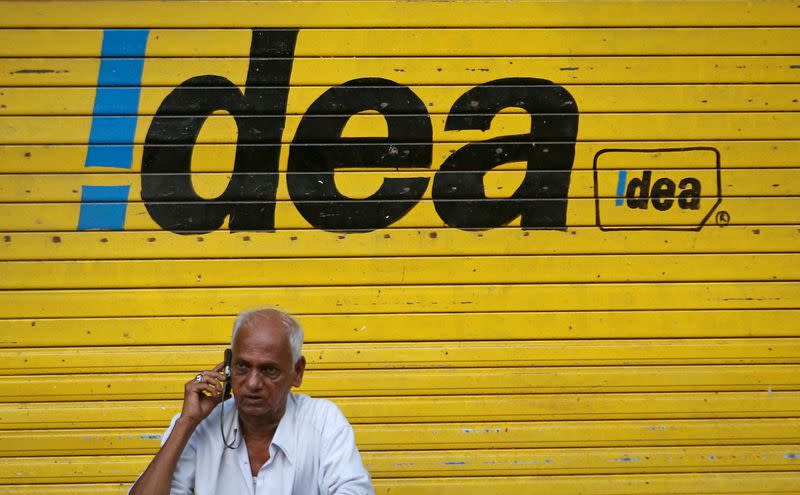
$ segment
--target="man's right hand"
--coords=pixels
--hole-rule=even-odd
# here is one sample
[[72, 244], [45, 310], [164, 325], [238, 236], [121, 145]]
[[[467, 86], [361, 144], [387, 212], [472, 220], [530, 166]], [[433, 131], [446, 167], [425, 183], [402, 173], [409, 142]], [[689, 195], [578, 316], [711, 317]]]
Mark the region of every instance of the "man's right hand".
[[194, 378], [185, 385], [184, 399], [182, 412], [165, 443], [145, 470], [129, 491], [129, 495], [170, 495], [173, 475], [179, 459], [195, 428], [222, 400], [222, 384], [224, 377], [220, 371], [225, 363], [219, 363], [213, 370], [200, 372], [200, 380]]
[[188, 421], [195, 425], [199, 424], [222, 400], [222, 392], [224, 379], [224, 375], [220, 372], [224, 365], [223, 361], [209, 371], [202, 371], [198, 376], [203, 377], [200, 381], [196, 377], [186, 383], [185, 387], [183, 407], [181, 415], [181, 419]]

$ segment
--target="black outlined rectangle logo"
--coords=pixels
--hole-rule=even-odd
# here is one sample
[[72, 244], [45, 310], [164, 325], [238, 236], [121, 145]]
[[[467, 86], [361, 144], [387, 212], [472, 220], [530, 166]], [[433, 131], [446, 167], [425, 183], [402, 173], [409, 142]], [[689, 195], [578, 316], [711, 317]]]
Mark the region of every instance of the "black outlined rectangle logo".
[[596, 223], [602, 231], [623, 230], [661, 230], [700, 231], [721, 202], [721, 186], [720, 153], [713, 147], [693, 147], [688, 148], [630, 149], [604, 149], [596, 154], [593, 162]]

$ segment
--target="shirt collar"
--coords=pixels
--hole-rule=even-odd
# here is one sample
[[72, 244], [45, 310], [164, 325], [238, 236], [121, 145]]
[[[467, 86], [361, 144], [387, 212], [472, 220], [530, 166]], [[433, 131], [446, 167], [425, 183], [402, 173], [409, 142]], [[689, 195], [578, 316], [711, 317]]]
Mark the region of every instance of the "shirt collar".
[[[292, 465], [293, 463], [293, 454], [296, 450], [295, 433], [295, 420], [296, 398], [294, 394], [290, 392], [287, 398], [285, 412], [278, 425], [270, 446], [270, 450], [273, 444], [282, 451]], [[225, 414], [224, 429], [229, 439], [238, 438], [241, 443], [241, 428], [238, 415], [238, 410], [235, 405], [235, 399], [232, 398], [225, 402]]]
[[293, 464], [293, 454], [296, 449], [295, 434], [296, 430], [295, 425], [295, 396], [290, 392], [287, 398], [285, 412], [278, 425], [272, 440], [272, 444], [281, 449], [291, 464]]

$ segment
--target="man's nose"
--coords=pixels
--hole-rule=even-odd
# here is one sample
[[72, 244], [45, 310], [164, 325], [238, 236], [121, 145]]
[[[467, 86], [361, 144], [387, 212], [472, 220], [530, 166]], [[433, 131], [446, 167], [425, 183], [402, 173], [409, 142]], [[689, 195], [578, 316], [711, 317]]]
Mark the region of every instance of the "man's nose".
[[257, 370], [251, 370], [249, 374], [247, 375], [246, 380], [246, 384], [249, 389], [253, 390], [257, 390], [261, 388], [262, 384], [261, 379]]

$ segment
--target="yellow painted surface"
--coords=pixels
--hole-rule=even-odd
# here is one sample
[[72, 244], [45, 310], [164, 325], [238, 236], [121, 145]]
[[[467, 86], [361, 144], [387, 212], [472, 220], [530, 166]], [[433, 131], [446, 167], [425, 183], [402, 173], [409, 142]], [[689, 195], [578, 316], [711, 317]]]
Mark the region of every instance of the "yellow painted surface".
[[[94, 169], [95, 174], [87, 173], [38, 175], [34, 174], [7, 174], [0, 186], [0, 203], [55, 202], [80, 202], [82, 185], [93, 186], [131, 184], [130, 201], [141, 201], [139, 174], [108, 174]], [[753, 168], [725, 170], [721, 193], [724, 197], [759, 196], [776, 197], [800, 195], [800, 169]], [[343, 193], [355, 198], [366, 197], [378, 188], [385, 178], [424, 178], [430, 181], [435, 179], [435, 171], [429, 170], [373, 172], [364, 170], [350, 171], [345, 169], [333, 176], [337, 186]], [[523, 179], [525, 163], [515, 162], [500, 170], [488, 173], [483, 183], [487, 197], [500, 198], [509, 196], [509, 192], [515, 190]], [[194, 173], [191, 181], [196, 187], [210, 193], [223, 191], [231, 178], [231, 173]], [[572, 172], [569, 198], [594, 198], [593, 172], [581, 170]], [[659, 170], [661, 174], [675, 176], [687, 175], [714, 180], [715, 169], [684, 169]], [[616, 185], [618, 169], [600, 171], [599, 178], [610, 185]], [[280, 189], [277, 194], [277, 200], [283, 201], [291, 199], [287, 191]], [[614, 197], [614, 190], [601, 191], [601, 197]], [[423, 199], [432, 199], [431, 190], [426, 189]]]
[[[800, 101], [797, 97], [799, 89], [797, 84], [717, 84], [601, 85], [579, 85], [565, 84], [565, 88], [580, 102], [581, 111], [602, 113], [617, 112], [701, 112], [712, 108], [716, 111], [747, 112], [791, 111], [800, 110]], [[91, 115], [96, 89], [92, 87], [2, 87], [0, 91], [0, 115]], [[448, 86], [412, 86], [414, 91], [424, 95], [428, 111], [433, 114], [448, 113], [456, 97], [467, 91], [471, 86]], [[291, 89], [293, 97], [288, 102], [287, 115], [300, 115], [306, 112], [308, 104], [321, 94], [325, 88], [309, 86], [296, 86]], [[170, 88], [146, 87], [141, 89], [140, 115], [151, 115], [155, 113], [161, 100], [168, 94]], [[518, 107], [511, 107], [508, 112], [523, 112]]]
[[[556, 495], [566, 495], [578, 493], [587, 486], [591, 486], [594, 493], [605, 495], [695, 495], [699, 486], [707, 494], [765, 495], [786, 494], [795, 495], [799, 493], [796, 488], [800, 477], [794, 472], [695, 473], [599, 476], [595, 475], [486, 477], [375, 479], [376, 494], [385, 495], [391, 494], [412, 495], [416, 494], [431, 495], [455, 492], [467, 495], [480, 495], [489, 492], [499, 495], [512, 495], [531, 490], [537, 490]], [[124, 495], [130, 485], [115, 483], [86, 483], [88, 484], [8, 485], [1, 486], [5, 492], [12, 495], [42, 494], [47, 495]]]
[[209, 258], [264, 258], [327, 257], [332, 251], [343, 257], [450, 255], [457, 253], [464, 255], [516, 255], [625, 254], [631, 241], [642, 243], [636, 253], [671, 254], [716, 253], [794, 253], [800, 238], [800, 231], [794, 225], [766, 225], [744, 226], [729, 225], [724, 228], [705, 229], [700, 232], [674, 231], [667, 235], [657, 231], [635, 231], [601, 232], [593, 227], [568, 228], [569, 242], [564, 242], [565, 234], [561, 232], [537, 231], [522, 231], [517, 228], [499, 228], [481, 232], [471, 232], [452, 229], [393, 229], [389, 232], [353, 233], [332, 233], [313, 230], [285, 230], [267, 233], [240, 233], [218, 232], [207, 235], [176, 235], [161, 231], [138, 232], [132, 231], [110, 233], [93, 231], [77, 232], [48, 232], [6, 233], [0, 244], [5, 260], [67, 260], [85, 257], [92, 259], [182, 259], [188, 250], [195, 249], [201, 242], [204, 255]]
[[[162, 432], [181, 405], [182, 384], [221, 359], [235, 313], [245, 308], [274, 304], [298, 315], [306, 330], [308, 369], [301, 391], [334, 400], [351, 421], [378, 494], [800, 495], [800, 148], [800, 10], [796, 1], [559, 0], [485, 1], [137, 1], [127, 2], [0, 2], [0, 170], [0, 492], [13, 495], [122, 494], [157, 450]], [[224, 109], [168, 109], [175, 87], [197, 75], [245, 95], [256, 90], [248, 77], [253, 29], [299, 29], [285, 83], [274, 65], [260, 86], [287, 86], [285, 106], [248, 107], [235, 119]], [[239, 228], [229, 216], [199, 227], [167, 228], [153, 207], [178, 202], [206, 206], [234, 194], [227, 214], [248, 202], [276, 202], [258, 226]], [[142, 193], [147, 158], [174, 151], [179, 143], [187, 153], [158, 179], [184, 181], [184, 190], [156, 189], [156, 200]], [[354, 86], [321, 116], [318, 105], [335, 87], [360, 78], [365, 86], [392, 85], [417, 106], [365, 100], [368, 91]], [[237, 180], [237, 152], [259, 153], [259, 169], [248, 181], [277, 180], [266, 196], [224, 191]], [[319, 151], [309, 162], [323, 189], [302, 191], [290, 183], [290, 162], [299, 149]], [[142, 55], [114, 53], [105, 43], [115, 27], [148, 30]], [[336, 162], [332, 143], [366, 138], [381, 152], [360, 163]], [[341, 127], [298, 147], [301, 125], [337, 122]], [[272, 121], [278, 130], [236, 145], [249, 124]], [[398, 189], [382, 198], [386, 186], [411, 179], [422, 181], [411, 199]], [[170, 139], [153, 125], [159, 113], [179, 125]], [[400, 205], [406, 210], [380, 226], [362, 223]], [[210, 89], [202, 85], [183, 90], [194, 103], [208, 101]], [[108, 186], [122, 187], [115, 199], [87, 199]], [[430, 136], [397, 131], [409, 118], [418, 132], [430, 121]], [[456, 219], [490, 218], [489, 225], [465, 226]], [[116, 149], [129, 163], [106, 162]], [[357, 199], [363, 210], [339, 214]], [[141, 81], [126, 72], [141, 62]], [[480, 84], [492, 90], [466, 98]], [[423, 151], [404, 169], [404, 156]], [[308, 207], [322, 206], [316, 221]]]
[[[531, 77], [544, 78], [560, 84], [679, 83], [799, 83], [800, 76], [792, 66], [800, 63], [800, 57], [780, 55], [762, 56], [733, 55], [729, 56], [662, 56], [658, 57], [636, 56], [604, 57], [581, 56], [529, 57], [398, 57], [388, 58], [354, 57], [298, 58], [293, 62], [292, 85], [336, 85], [358, 77], [387, 77], [405, 85], [476, 84], [489, 80], [510, 77]], [[0, 86], [87, 86], [96, 84], [100, 58], [9, 58], [0, 59]], [[175, 86], [190, 76], [202, 74], [219, 74], [229, 78], [235, 84], [243, 84], [247, 73], [247, 58], [209, 57], [193, 59], [170, 57], [149, 59], [142, 78], [143, 86]]]
[[[432, 313], [303, 315], [307, 341], [335, 342], [440, 341], [469, 341], [493, 339], [583, 339], [606, 338], [610, 335], [621, 338], [722, 337], [796, 337], [796, 321], [800, 313], [797, 309], [752, 309], [716, 310], [607, 311], [555, 312], [520, 312]], [[99, 345], [142, 345], [195, 344], [199, 342], [229, 343], [231, 313], [223, 316], [81, 318], [7, 319], [3, 321], [9, 332], [3, 335], [3, 346], [13, 348], [32, 346], [77, 346], [83, 344], [88, 335]], [[498, 327], [497, 322], [501, 317], [505, 324]]]
[[[491, 421], [616, 420], [661, 418], [686, 419], [714, 418], [718, 421], [727, 418], [792, 418], [800, 404], [797, 393], [792, 391], [754, 392], [681, 392], [594, 394], [537, 394], [433, 396], [383, 397], [350, 397], [332, 398], [353, 423], [381, 424], [386, 423]], [[4, 419], [4, 428], [12, 430], [30, 429], [124, 427], [161, 427], [182, 409], [180, 400], [162, 400], [1, 403], [0, 410]]]
[[794, 308], [800, 298], [799, 282], [744, 282], [676, 283], [665, 282], [656, 284], [640, 284], [634, 292], [624, 283], [572, 284], [547, 284], [396, 286], [375, 287], [233, 288], [206, 289], [186, 288], [179, 291], [168, 289], [47, 290], [7, 291], [0, 292], [0, 316], [4, 318], [44, 317], [175, 316], [236, 314], [238, 307], [257, 306], [260, 299], [268, 298], [277, 308], [291, 308], [296, 312], [324, 313], [447, 312], [526, 311], [531, 300], [536, 300], [538, 309], [544, 311], [646, 310], [691, 309], [770, 309]]
[[693, 1], [680, 11], [671, 10], [672, 1], [664, 0], [633, 4], [626, 0], [600, 0], [590, 12], [581, 3], [522, 0], [515, 6], [499, 0], [478, 3], [464, 2], [443, 5], [435, 0], [425, 0], [408, 5], [403, 2], [385, 1], [371, 5], [355, 0], [338, 2], [282, 0], [275, 2], [264, 0], [239, 4], [223, 0], [190, 2], [179, 4], [149, 0], [123, 5], [112, 1], [97, 2], [94, 7], [105, 14], [103, 20], [86, 17], [86, 7], [67, 1], [57, 1], [45, 7], [35, 2], [5, 2], [0, 6], [13, 9], [3, 23], [3, 27], [140, 27], [144, 22], [149, 26], [190, 27], [278, 27], [295, 26], [304, 28], [325, 26], [366, 27], [382, 28], [395, 26], [458, 27], [466, 25], [486, 27], [624, 26], [795, 26], [800, 17], [792, 2], [769, 0], [752, 4], [744, 2], [730, 2], [721, 10], [717, 1]]
[[[0, 283], [0, 288], [12, 289], [83, 288], [87, 289], [165, 287], [233, 287], [258, 285], [268, 272], [273, 284], [282, 287], [325, 285], [348, 286], [366, 284], [402, 285], [431, 284], [441, 281], [443, 273], [449, 273], [450, 283], [552, 283], [651, 282], [665, 276], [675, 281], [730, 281], [775, 280], [790, 281], [800, 279], [800, 257], [793, 254], [737, 255], [675, 255], [663, 261], [659, 255], [606, 256], [599, 260], [594, 256], [489, 257], [389, 258], [308, 258], [257, 260], [228, 260], [112, 261], [8, 262], [3, 269], [6, 276]], [[235, 280], [230, 279], [231, 272], [243, 274]], [[518, 269], [510, 273], [505, 269], [513, 265]], [[55, 277], [57, 282], [47, 281], [48, 277]]]
[[[356, 438], [362, 449], [369, 451], [391, 451], [435, 449], [504, 448], [548, 448], [634, 446], [718, 445], [736, 445], [791, 444], [795, 442], [800, 428], [796, 423], [780, 418], [766, 419], [729, 419], [723, 422], [708, 419], [682, 420], [575, 421], [503, 422], [381, 424], [361, 424], [354, 427]], [[163, 432], [157, 428], [28, 430], [6, 431], [0, 441], [0, 453], [26, 456], [81, 455], [108, 455], [155, 454], [158, 450]]]
[[[679, 140], [738, 139], [791, 139], [796, 136], [793, 132], [800, 124], [800, 118], [794, 112], [763, 112], [747, 115], [736, 113], [624, 114], [582, 114], [578, 140], [655, 140], [667, 135]], [[91, 117], [0, 117], [0, 144], [78, 144], [85, 141], [91, 127]], [[502, 136], [523, 134], [530, 131], [531, 117], [515, 113], [495, 115], [490, 132], [480, 130], [444, 131], [446, 117], [439, 115], [429, 116], [435, 131], [433, 137], [435, 141], [471, 142]], [[210, 116], [205, 123], [225, 130], [218, 133], [200, 133], [199, 143], [232, 143], [236, 141], [236, 131], [230, 116]], [[379, 115], [365, 114], [352, 117], [348, 123], [348, 137], [379, 136], [375, 129], [385, 128], [385, 118]], [[286, 128], [296, 128], [301, 118], [297, 116], [286, 116]], [[284, 143], [289, 142], [290, 135], [284, 134]], [[142, 143], [145, 135], [141, 135], [137, 143]]]
[[[381, 343], [307, 343], [304, 348], [309, 369], [350, 369], [461, 368], [482, 367], [503, 368], [519, 366], [656, 365], [733, 363], [738, 364], [800, 364], [800, 350], [792, 338], [740, 338], [735, 339], [630, 339], [589, 340], [493, 341], [464, 342], [460, 341]], [[197, 345], [199, 346], [105, 347], [100, 348], [70, 347], [0, 349], [0, 371], [8, 375], [56, 374], [68, 371], [75, 374], [100, 373], [113, 367], [122, 372], [165, 372], [190, 371], [217, 359], [222, 347], [218, 345]]]
[[[688, 471], [699, 472], [720, 471], [718, 464], [724, 463], [728, 470], [771, 471], [791, 471], [797, 469], [790, 453], [797, 451], [798, 445], [779, 446], [741, 446], [630, 448], [591, 448], [562, 452], [545, 449], [530, 450], [520, 449], [509, 450], [497, 449], [492, 450], [389, 452], [369, 452], [363, 454], [364, 465], [378, 478], [401, 477], [458, 476], [486, 476], [501, 472], [511, 475], [598, 474], [624, 474], [682, 472]], [[121, 479], [132, 481], [147, 466], [150, 456], [139, 455], [112, 456], [78, 456], [62, 458], [42, 458], [34, 457], [0, 461], [0, 479], [5, 483], [29, 483], [33, 480], [58, 483], [72, 478], [85, 482], [106, 482]], [[495, 463], [481, 462], [490, 454]]]
[[[718, 366], [680, 366], [658, 367], [633, 366], [617, 367], [568, 367], [508, 368], [492, 370], [476, 369], [386, 370], [308, 370], [300, 391], [313, 396], [340, 397], [459, 395], [503, 393], [511, 394], [564, 393], [670, 392], [681, 391], [797, 390], [799, 366], [791, 365]], [[47, 375], [24, 377], [3, 377], [0, 381], [0, 401], [5, 402], [50, 400], [55, 401], [73, 401], [86, 396], [101, 400], [127, 400], [180, 399], [183, 395], [181, 387], [186, 381], [184, 373], [86, 375], [77, 380], [73, 376]]]
[[[799, 28], [762, 28], [633, 28], [618, 30], [605, 28], [473, 29], [383, 29], [377, 32], [373, 29], [309, 29], [301, 31], [295, 55], [303, 57], [332, 56], [423, 56], [437, 55], [470, 56], [514, 55], [520, 56], [541, 55], [623, 55], [627, 54], [674, 55], [678, 54], [703, 55], [711, 53], [733, 55], [773, 53], [778, 54], [794, 54], [790, 44], [800, 39]], [[147, 56], [247, 57], [251, 31], [247, 29], [154, 29]], [[0, 56], [27, 56], [94, 57], [101, 56], [102, 29], [61, 31], [37, 29], [23, 30], [0, 30]], [[480, 42], [481, 38], [491, 39], [492, 43]]]
[[[577, 142], [573, 170], [592, 170], [594, 156], [602, 150], [611, 148], [642, 149], [684, 148], [694, 146], [715, 148], [720, 151], [725, 169], [746, 168], [797, 168], [800, 163], [800, 142], [795, 140], [743, 141], [667, 141], [659, 140], [642, 142], [613, 140], [598, 142]], [[0, 172], [5, 173], [86, 173], [88, 178], [92, 173], [117, 174], [130, 173], [128, 169], [85, 167], [87, 145], [0, 145]], [[212, 144], [199, 144], [192, 158], [192, 172], [231, 172], [235, 151], [234, 145]], [[455, 151], [462, 147], [464, 143], [433, 143], [432, 163], [438, 166]], [[707, 163], [687, 163], [678, 156], [670, 159], [665, 156], [659, 161], [647, 164], [653, 167], [684, 168], [709, 168]], [[143, 146], [134, 144], [132, 170], [140, 171]], [[519, 168], [513, 162], [503, 167], [507, 169]], [[284, 157], [280, 165], [281, 170], [285, 169]]]
[[[41, 232], [66, 231], [72, 229], [78, 222], [81, 204], [77, 203], [0, 203], [0, 230], [7, 232]], [[739, 197], [727, 198], [723, 201], [729, 222], [722, 225], [762, 226], [767, 225], [794, 225], [800, 222], [800, 196], [780, 197]], [[603, 221], [604, 226], [632, 227], [643, 226], [671, 226], [694, 230], [708, 210], [681, 210], [676, 207], [666, 213], [652, 208], [632, 211], [626, 208], [614, 208], [614, 198], [600, 198], [601, 209], [610, 213]], [[429, 200], [422, 200], [407, 214], [391, 226], [395, 228], [442, 228], [446, 226], [436, 212], [433, 202]], [[578, 198], [570, 200], [566, 227], [585, 227], [597, 225], [595, 200], [587, 198]], [[276, 203], [276, 229], [301, 229], [310, 227], [291, 202], [285, 201]], [[143, 203], [128, 202], [126, 229], [144, 231], [157, 230], [158, 226], [149, 215]], [[701, 199], [701, 204], [713, 205], [715, 199], [709, 198]], [[715, 217], [710, 219], [710, 228], [719, 228]], [[518, 220], [509, 225], [519, 225]]]

